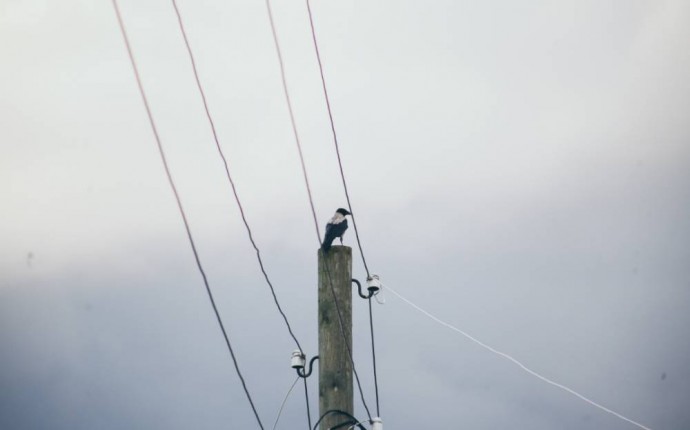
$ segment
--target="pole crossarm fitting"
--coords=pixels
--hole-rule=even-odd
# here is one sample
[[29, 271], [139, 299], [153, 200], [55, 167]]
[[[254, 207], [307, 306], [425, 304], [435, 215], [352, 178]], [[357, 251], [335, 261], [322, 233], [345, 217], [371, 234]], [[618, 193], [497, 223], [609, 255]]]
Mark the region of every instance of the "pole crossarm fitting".
[[314, 362], [319, 359], [319, 355], [315, 355], [309, 362], [308, 372], [304, 373], [304, 368], [300, 368], [296, 369], [299, 376], [303, 378], [307, 378], [312, 374]]
[[366, 296], [363, 292], [361, 284], [358, 280], [353, 278], [351, 281], [357, 285], [358, 291], [359, 296], [364, 299], [369, 299], [375, 295], [379, 291], [380, 287], [378, 282], [378, 278], [375, 274], [376, 277], [367, 277], [367, 289], [368, 293]]
[[306, 358], [304, 354], [300, 350], [296, 350], [292, 352], [291, 367], [295, 369], [299, 377], [306, 378], [312, 374], [314, 362], [319, 359], [318, 355], [315, 356], [309, 361], [308, 372], [305, 372]]

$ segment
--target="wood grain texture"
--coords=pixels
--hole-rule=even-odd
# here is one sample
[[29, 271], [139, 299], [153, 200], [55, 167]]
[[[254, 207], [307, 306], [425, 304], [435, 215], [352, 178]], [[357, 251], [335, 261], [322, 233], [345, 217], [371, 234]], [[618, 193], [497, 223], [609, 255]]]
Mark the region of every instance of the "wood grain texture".
[[[344, 246], [334, 246], [325, 254], [319, 249], [318, 258], [319, 281], [318, 294], [319, 354], [319, 417], [327, 411], [337, 409], [353, 414], [353, 381], [352, 368], [348, 348], [352, 349], [352, 248]], [[343, 415], [329, 414], [321, 423], [320, 429], [326, 430], [347, 420]], [[335, 292], [343, 326], [342, 332], [333, 293]]]

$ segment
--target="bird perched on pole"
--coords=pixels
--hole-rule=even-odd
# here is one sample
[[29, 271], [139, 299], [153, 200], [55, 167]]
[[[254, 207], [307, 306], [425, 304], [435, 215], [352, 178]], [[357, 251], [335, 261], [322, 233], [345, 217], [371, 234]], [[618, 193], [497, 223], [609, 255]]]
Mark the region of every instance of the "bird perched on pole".
[[338, 208], [335, 214], [329, 221], [326, 226], [324, 238], [322, 245], [323, 252], [327, 252], [330, 248], [332, 243], [336, 238], [340, 238], [341, 246], [343, 243], [343, 236], [348, 227], [348, 224], [346, 216], [352, 214], [344, 208]]

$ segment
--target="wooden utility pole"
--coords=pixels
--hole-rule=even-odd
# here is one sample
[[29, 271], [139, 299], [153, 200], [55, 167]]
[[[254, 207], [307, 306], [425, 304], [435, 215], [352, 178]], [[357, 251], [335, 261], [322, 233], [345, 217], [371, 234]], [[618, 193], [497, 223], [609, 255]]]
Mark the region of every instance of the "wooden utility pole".
[[[340, 410], [353, 415], [353, 374], [350, 354], [352, 347], [352, 248], [344, 246], [332, 246], [326, 254], [319, 250], [318, 255], [319, 284], [318, 291], [319, 355], [319, 417], [331, 410]], [[321, 429], [326, 430], [346, 421], [348, 417], [338, 414], [330, 414], [321, 421]], [[334, 299], [334, 293], [337, 300], [337, 308]]]

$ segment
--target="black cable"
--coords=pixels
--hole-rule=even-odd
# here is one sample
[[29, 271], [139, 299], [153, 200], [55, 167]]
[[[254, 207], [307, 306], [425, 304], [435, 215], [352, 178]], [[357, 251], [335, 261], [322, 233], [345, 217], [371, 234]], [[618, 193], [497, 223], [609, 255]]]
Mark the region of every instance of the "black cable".
[[318, 226], [318, 222], [315, 210], [310, 186], [307, 173], [296, 122], [288, 89], [283, 59], [273, 16], [270, 0], [265, 1], [277, 57], [279, 63], [282, 85], [289, 113], [292, 128], [301, 164], [302, 171], [305, 182], [317, 235], [320, 245], [320, 240], [321, 234]]
[[355, 378], [363, 405], [370, 420], [372, 419], [370, 411], [366, 403], [358, 374], [355, 365], [352, 352], [344, 329], [344, 325], [338, 300], [335, 292], [331, 275], [326, 256], [324, 256], [323, 260], [330, 287], [337, 313], [340, 331], [349, 356]]
[[291, 336], [295, 342], [301, 353], [303, 353], [302, 347], [293, 332], [287, 317], [282, 309], [280, 305], [274, 288], [264, 267], [259, 249], [254, 239], [237, 192], [235, 184], [231, 176], [227, 159], [220, 145], [218, 135], [215, 126], [199, 76], [196, 64], [188, 38], [185, 30], [180, 12], [177, 5], [176, 0], [171, 0], [178, 19], [179, 27], [185, 43], [192, 67], [196, 82], [212, 132], [217, 149], [223, 163], [228, 181], [231, 186], [234, 197], [238, 207], [250, 241], [256, 253], [261, 271], [271, 291], [275, 304], [285, 323]]
[[[284, 93], [290, 116], [291, 123], [295, 140], [299, 155], [304, 179], [314, 223], [319, 247], [321, 246], [321, 235], [312, 196], [311, 189], [307, 173], [299, 136], [297, 129], [286, 80], [283, 60], [273, 17], [270, 0], [266, 0], [266, 5], [276, 51], [279, 62], [282, 82]], [[371, 415], [365, 401], [361, 385], [354, 363], [353, 357], [345, 336], [340, 310], [333, 286], [333, 284], [327, 264], [326, 265], [326, 271], [330, 282], [329, 282], [339, 318], [340, 330], [348, 350], [349, 356], [362, 400], [364, 406], [371, 420]]]
[[[352, 207], [340, 153], [338, 140], [333, 117], [321, 58], [310, 4], [310, 0], [306, 0], [306, 3], [314, 46], [320, 73], [321, 80], [330, 123], [341, 177], [349, 212], [352, 219], [356, 239], [364, 267], [368, 278], [371, 277], [365, 257], [358, 232], [355, 215]], [[371, 329], [372, 337], [372, 350], [375, 390], [377, 410], [377, 415], [380, 416], [379, 399], [375, 353], [373, 335], [373, 324]], [[371, 300], [369, 304], [370, 318], [372, 322], [371, 313]]]
[[262, 430], [264, 429], [252, 399], [238, 365], [235, 354], [216, 305], [205, 273], [201, 264], [182, 203], [172, 177], [162, 145], [143, 86], [129, 41], [121, 14], [116, 0], [112, 0], [118, 22], [127, 50], [137, 83], [157, 145], [167, 178], [176, 200], [178, 208], [182, 218], [190, 245], [199, 271], [202, 277], [209, 298], [217, 320], [232, 358], [235, 369], [240, 379], [246, 395], [259, 425]]
[[376, 361], [375, 347], [374, 330], [373, 319], [372, 304], [372, 300], [373, 294], [368, 299], [370, 326], [371, 337], [372, 353], [373, 362], [374, 380], [376, 396], [376, 402], [377, 416], [380, 417], [380, 409], [378, 391], [377, 370]]
[[307, 378], [305, 377], [306, 378], [302, 378], [304, 382], [305, 395], [306, 401], [307, 411], [308, 423], [309, 429], [312, 429], [311, 422], [310, 408], [309, 401], [308, 386], [307, 382]]
[[354, 420], [355, 425], [357, 425], [363, 430], [364, 430], [360, 423], [360, 421], [352, 415], [347, 412], [341, 410], [337, 410], [333, 409], [334, 410], [329, 410], [327, 411], [322, 415], [321, 416], [312, 429], [312, 430], [316, 430], [318, 426], [323, 419], [330, 414], [336, 414], [343, 415], [353, 420]]
[[322, 63], [315, 30], [312, 13], [309, 0], [306, 0], [306, 2], [311, 30], [313, 40], [321, 78], [328, 114], [335, 146], [340, 173], [348, 207], [353, 223], [356, 239], [367, 277], [371, 277], [368, 267], [363, 251], [357, 228], [356, 219], [352, 208], [341, 158], [337, 136], [335, 127], [329, 98]]

